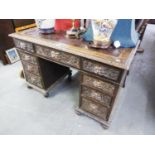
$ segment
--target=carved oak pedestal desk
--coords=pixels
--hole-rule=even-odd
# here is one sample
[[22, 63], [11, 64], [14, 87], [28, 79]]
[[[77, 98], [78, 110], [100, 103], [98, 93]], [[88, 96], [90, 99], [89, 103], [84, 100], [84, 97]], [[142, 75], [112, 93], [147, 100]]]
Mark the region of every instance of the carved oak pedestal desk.
[[30, 87], [37, 89], [42, 92], [47, 96], [49, 91], [54, 84], [67, 75], [71, 76], [70, 66], [78, 70], [81, 74], [80, 79], [80, 101], [76, 110], [79, 114], [83, 114], [88, 116], [92, 118], [101, 123], [104, 127], [108, 127], [111, 119], [112, 114], [115, 108], [115, 100], [119, 91], [119, 88], [123, 87], [125, 82], [128, 71], [135, 54], [138, 46], [133, 49], [128, 48], [124, 49], [120, 49], [96, 50], [88, 47], [87, 43], [80, 40], [66, 38], [64, 33], [57, 34], [43, 35], [39, 33], [38, 29], [34, 28], [20, 32], [11, 34], [10, 36], [13, 37], [15, 45], [17, 49], [21, 59], [27, 83]]

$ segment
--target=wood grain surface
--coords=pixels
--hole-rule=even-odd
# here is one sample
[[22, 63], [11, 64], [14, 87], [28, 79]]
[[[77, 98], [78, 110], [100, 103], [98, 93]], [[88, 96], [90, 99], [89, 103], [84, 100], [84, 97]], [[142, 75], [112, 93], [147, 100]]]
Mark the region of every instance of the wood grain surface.
[[134, 48], [124, 48], [116, 49], [112, 48], [108, 49], [94, 49], [89, 47], [88, 44], [81, 39], [70, 39], [66, 37], [65, 33], [53, 34], [45, 35], [41, 34], [37, 28], [34, 28], [19, 32], [8, 35], [11, 37], [29, 42], [41, 45], [47, 47], [55, 49], [69, 53], [86, 58], [93, 60], [110, 65], [116, 67], [123, 69], [128, 70], [130, 66], [137, 49], [139, 42], [138, 42], [136, 47]]

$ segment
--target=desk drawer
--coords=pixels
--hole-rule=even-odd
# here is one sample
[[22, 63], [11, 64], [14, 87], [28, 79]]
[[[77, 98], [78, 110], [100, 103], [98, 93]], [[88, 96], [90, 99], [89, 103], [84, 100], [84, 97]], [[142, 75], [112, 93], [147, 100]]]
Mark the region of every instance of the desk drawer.
[[36, 57], [33, 56], [28, 54], [23, 53], [22, 51], [18, 49], [18, 50], [21, 60], [24, 60], [25, 61], [36, 65], [37, 64], [37, 60]]
[[76, 68], [80, 68], [80, 58], [73, 55], [68, 54], [64, 53], [62, 53], [61, 56], [60, 62], [65, 63], [63, 64], [67, 64]]
[[24, 70], [28, 72], [32, 73], [39, 76], [40, 75], [38, 66], [36, 65], [31, 64], [24, 61], [22, 61]]
[[40, 88], [43, 88], [43, 86], [42, 82], [41, 77], [40, 77], [28, 72], [25, 72], [26, 80], [30, 83]]
[[48, 48], [43, 47], [39, 45], [35, 45], [35, 49], [37, 54], [41, 56], [43, 56], [49, 58], [50, 56], [50, 51], [52, 51]]
[[67, 65], [69, 65], [76, 68], [80, 68], [80, 58], [71, 54], [66, 53], [58, 51], [44, 47], [37, 45], [35, 46], [36, 52], [36, 53], [40, 55], [49, 58], [47, 59], [52, 59], [52, 60], [63, 63]]
[[102, 93], [96, 90], [83, 86], [82, 85], [81, 95], [85, 97], [90, 98], [90, 99], [100, 103], [108, 107], [110, 107], [112, 102], [112, 97], [108, 95]]
[[26, 42], [21, 40], [15, 39], [14, 38], [14, 42], [16, 47], [27, 51], [28, 52], [32, 52], [33, 53], [34, 52], [33, 45], [32, 43]]
[[96, 62], [89, 60], [83, 59], [82, 65], [82, 69], [89, 72], [94, 73], [100, 76], [116, 81], [119, 81], [119, 79], [121, 75], [121, 70], [117, 69], [118, 68], [113, 68], [109, 66], [105, 65], [101, 63]]
[[100, 119], [107, 120], [108, 118], [108, 116], [109, 110], [105, 107], [97, 103], [96, 103], [84, 98], [83, 99], [82, 97], [81, 102], [80, 108], [87, 112], [88, 112], [96, 116], [97, 117], [102, 118]]
[[114, 96], [114, 94], [118, 86], [115, 85], [105, 81], [101, 80], [97, 78], [92, 77], [85, 74], [82, 74], [82, 84], [88, 86], [89, 86], [104, 92], [112, 96]]

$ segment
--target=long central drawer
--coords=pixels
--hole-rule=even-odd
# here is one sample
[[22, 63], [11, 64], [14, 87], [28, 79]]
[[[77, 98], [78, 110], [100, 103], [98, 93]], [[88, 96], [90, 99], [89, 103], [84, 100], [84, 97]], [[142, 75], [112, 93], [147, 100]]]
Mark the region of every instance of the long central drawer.
[[62, 62], [64, 64], [69, 65], [71, 66], [79, 69], [80, 67], [80, 58], [71, 54], [66, 53], [62, 52], [52, 49], [38, 45], [35, 45], [36, 53], [39, 55], [43, 56], [47, 58], [58, 62]]

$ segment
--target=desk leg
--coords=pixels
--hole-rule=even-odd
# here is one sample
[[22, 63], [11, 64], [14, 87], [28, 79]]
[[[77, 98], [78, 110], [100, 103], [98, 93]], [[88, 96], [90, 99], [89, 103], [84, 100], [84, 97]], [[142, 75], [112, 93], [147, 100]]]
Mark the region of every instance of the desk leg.
[[28, 90], [29, 89], [33, 89], [31, 86], [27, 85]]
[[144, 51], [144, 49], [140, 47], [137, 49], [137, 53], [143, 53]]
[[69, 69], [68, 77], [68, 81], [71, 81], [72, 79], [72, 70]]

